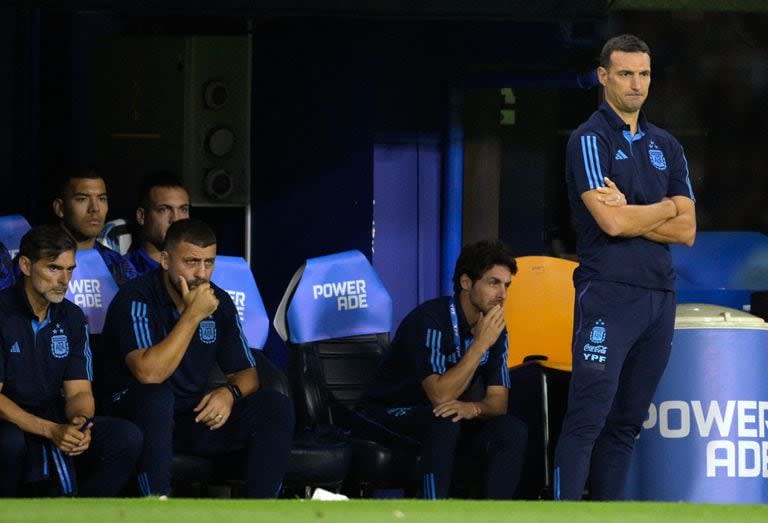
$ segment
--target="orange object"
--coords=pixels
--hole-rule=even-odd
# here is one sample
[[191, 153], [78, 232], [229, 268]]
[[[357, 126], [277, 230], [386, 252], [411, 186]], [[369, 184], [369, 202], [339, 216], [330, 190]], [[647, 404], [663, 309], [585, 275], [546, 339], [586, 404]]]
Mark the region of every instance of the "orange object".
[[570, 371], [572, 367], [572, 358], [571, 347], [573, 320], [574, 289], [572, 275], [578, 263], [568, 260], [544, 256], [525, 256], [516, 258], [519, 272], [512, 278], [505, 303], [504, 312], [509, 337], [508, 366], [512, 367], [521, 364], [527, 356], [541, 355], [547, 358], [542, 364], [549, 367]]

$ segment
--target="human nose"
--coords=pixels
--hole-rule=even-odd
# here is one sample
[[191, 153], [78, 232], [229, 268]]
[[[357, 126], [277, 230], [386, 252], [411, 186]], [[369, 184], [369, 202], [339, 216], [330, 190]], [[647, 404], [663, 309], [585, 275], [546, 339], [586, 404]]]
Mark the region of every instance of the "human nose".
[[206, 268], [205, 261], [201, 261], [195, 265], [195, 268], [194, 275], [196, 279], [207, 279], [206, 276]]
[[98, 197], [92, 197], [90, 198], [89, 199], [89, 212], [98, 212], [100, 209], [100, 201]]

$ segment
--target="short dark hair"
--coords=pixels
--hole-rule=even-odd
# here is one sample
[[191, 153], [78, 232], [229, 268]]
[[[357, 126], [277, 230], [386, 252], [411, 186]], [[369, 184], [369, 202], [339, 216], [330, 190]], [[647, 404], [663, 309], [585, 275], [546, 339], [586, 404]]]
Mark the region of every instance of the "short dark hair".
[[60, 198], [64, 198], [66, 190], [71, 180], [76, 179], [104, 179], [104, 177], [96, 167], [92, 166], [85, 166], [81, 167], [69, 168], [60, 171], [57, 180], [57, 193], [56, 197]]
[[454, 291], [457, 295], [461, 290], [460, 278], [464, 273], [474, 282], [481, 278], [483, 274], [496, 265], [506, 266], [514, 276], [517, 272], [517, 263], [505, 244], [498, 240], [483, 240], [474, 243], [465, 245], [462, 249], [455, 266], [453, 281]]
[[649, 46], [637, 36], [630, 34], [623, 34], [609, 39], [604, 45], [601, 52], [599, 60], [599, 65], [607, 69], [610, 65], [611, 55], [614, 51], [629, 52], [627, 53], [636, 52], [645, 53], [651, 56], [651, 52]]
[[58, 225], [44, 224], [32, 228], [22, 237], [18, 254], [18, 256], [26, 256], [33, 264], [41, 259], [54, 259], [64, 252], [77, 250], [77, 245], [74, 239], [63, 229]]
[[142, 207], [147, 207], [149, 196], [150, 191], [156, 187], [169, 187], [186, 189], [180, 176], [173, 172], [169, 171], [156, 171], [146, 174], [141, 180], [138, 189], [138, 205]]
[[216, 243], [216, 236], [210, 226], [198, 219], [189, 218], [173, 222], [167, 231], [163, 248], [166, 250], [180, 243], [185, 242], [204, 248]]

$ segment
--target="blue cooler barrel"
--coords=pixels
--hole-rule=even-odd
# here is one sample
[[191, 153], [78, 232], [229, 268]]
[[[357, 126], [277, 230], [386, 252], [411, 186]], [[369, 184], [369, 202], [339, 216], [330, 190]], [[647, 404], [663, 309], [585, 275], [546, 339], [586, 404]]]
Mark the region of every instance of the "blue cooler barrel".
[[636, 445], [626, 491], [626, 499], [722, 503], [768, 503], [768, 326], [763, 319], [738, 310], [707, 304], [679, 304], [670, 361], [658, 387]]

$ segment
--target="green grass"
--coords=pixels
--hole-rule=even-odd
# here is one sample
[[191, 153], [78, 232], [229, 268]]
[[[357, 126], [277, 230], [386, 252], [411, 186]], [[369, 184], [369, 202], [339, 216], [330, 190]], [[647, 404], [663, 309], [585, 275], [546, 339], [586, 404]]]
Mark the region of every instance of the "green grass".
[[200, 499], [173, 499], [166, 501], [148, 499], [0, 499], [0, 523], [20, 522], [91, 523], [112, 522], [127, 523], [131, 522], [186, 523], [208, 522], [229, 523], [263, 521], [267, 522], [362, 523], [490, 523], [500, 521], [520, 522], [524, 521], [569, 523], [592, 522], [655, 522], [664, 521], [704, 523], [713, 522], [768, 522], [768, 505], [718, 505], [679, 503], [602, 503], [468, 501], [453, 500], [433, 502], [414, 500], [358, 500], [335, 502], [292, 500], [257, 501]]

